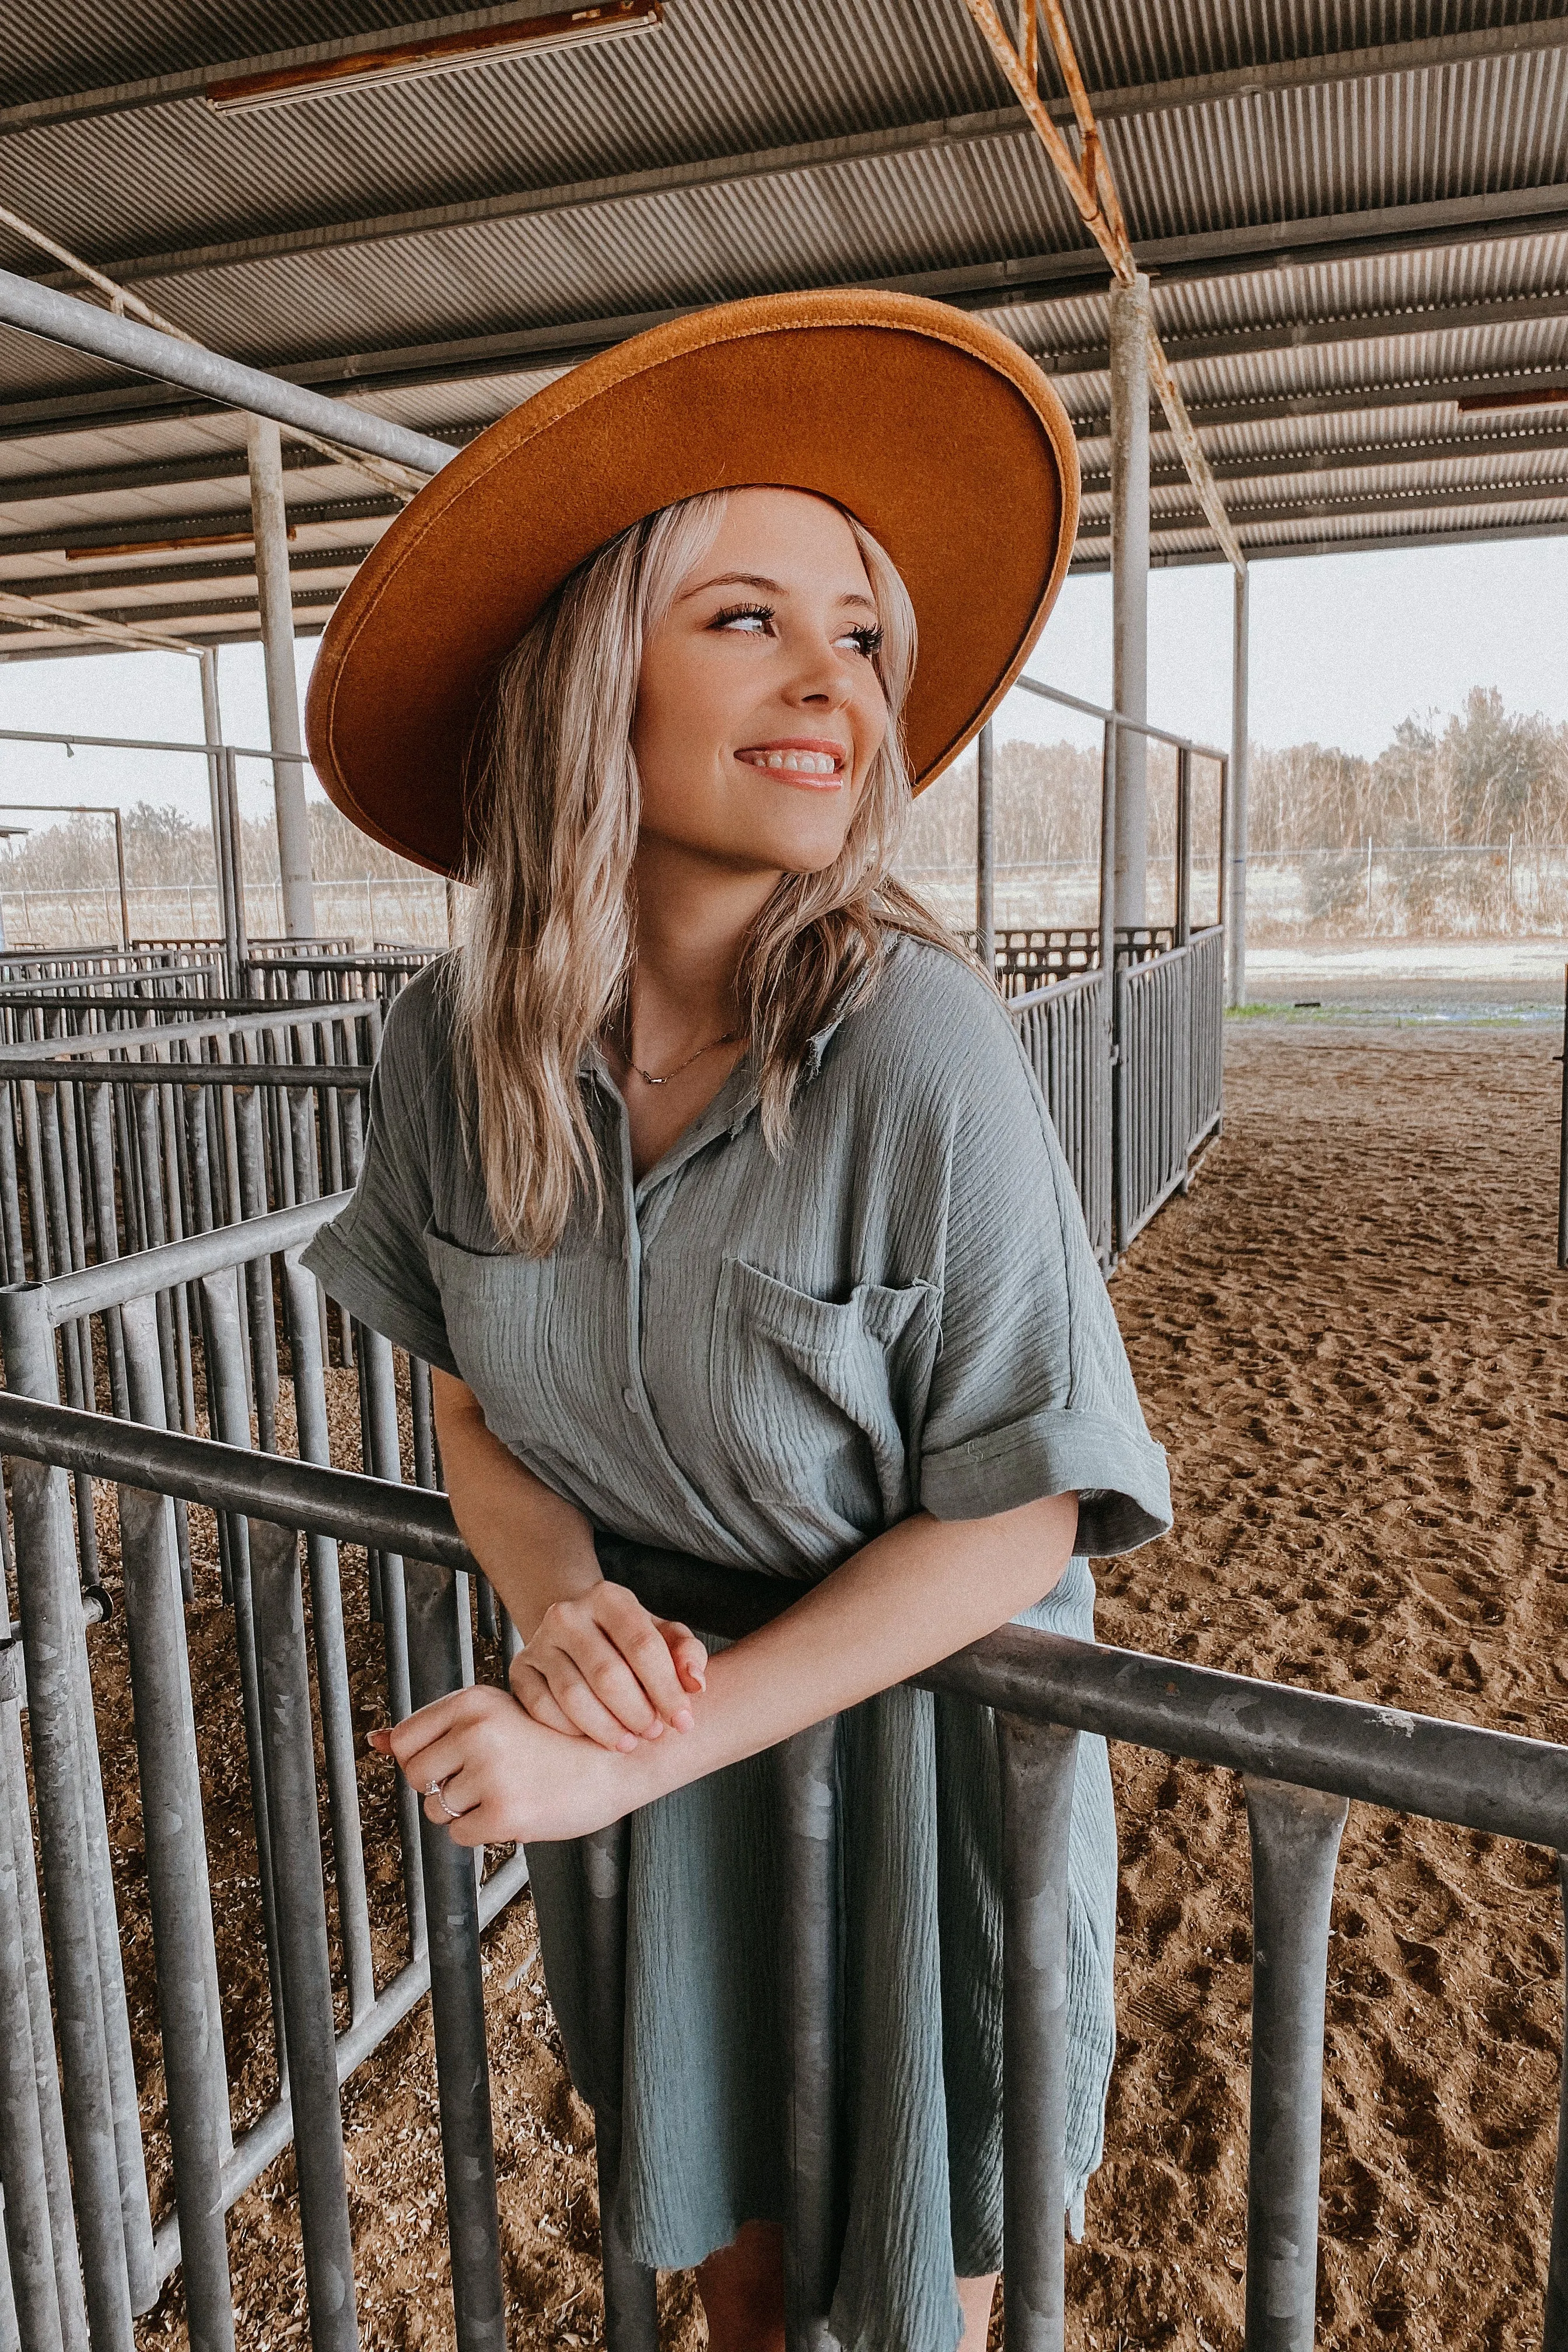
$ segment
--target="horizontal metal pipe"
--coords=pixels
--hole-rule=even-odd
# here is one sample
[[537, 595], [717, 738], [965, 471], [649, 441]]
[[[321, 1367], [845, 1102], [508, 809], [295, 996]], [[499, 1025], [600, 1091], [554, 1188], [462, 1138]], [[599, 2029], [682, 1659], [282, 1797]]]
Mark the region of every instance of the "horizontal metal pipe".
[[[369, 2055], [421, 2001], [430, 1989], [428, 1956], [406, 1964], [382, 1990], [374, 2006], [336, 2038], [338, 2084], [343, 2085]], [[223, 2168], [223, 2202], [228, 2210], [291, 2142], [293, 2128], [290, 2102], [286, 2096], [265, 2112], [236, 2142], [233, 2157]], [[528, 1883], [527, 1859], [521, 1847], [479, 1890], [480, 1927], [487, 1927]], [[178, 2220], [172, 2214], [154, 2231], [155, 2273], [161, 2284], [182, 2261]]]
[[[1018, 1715], [1527, 1842], [1568, 1849], [1568, 1749], [1542, 1741], [1007, 1625], [915, 1680]], [[477, 1572], [444, 1496], [0, 1392], [0, 1453], [149, 1486], [197, 1502]], [[795, 1583], [600, 1538], [601, 1561], [651, 1607], [733, 1638], [770, 1621], [800, 1596]]]
[[[132, 1032], [93, 1032], [50, 1040], [47, 1055], [38, 1055], [35, 1040], [0, 1045], [0, 1076], [14, 1076], [29, 1058], [65, 1064], [106, 1052], [124, 1052], [132, 1045], [145, 1049], [167, 1042], [189, 1042], [310, 1025], [324, 1016], [305, 1000], [273, 1000], [258, 1003], [250, 1013], [155, 1024]], [[111, 1065], [115, 1075], [128, 1075], [140, 1066], [128, 1060]], [[165, 1071], [169, 1065], [154, 1061], [144, 1065], [150, 1070]], [[156, 1001], [149, 999], [148, 1011], [157, 1010]], [[204, 1004], [199, 1009], [205, 1016], [209, 1009]], [[61, 1073], [46, 1070], [46, 1077]], [[98, 1000], [81, 1000], [89, 1005]]]
[[191, 390], [226, 406], [265, 416], [432, 475], [457, 452], [448, 445], [395, 424], [355, 405], [331, 399], [8, 271], [0, 271], [0, 318], [13, 327], [163, 382]]
[[[133, 1086], [258, 1087], [296, 1090], [320, 1086], [348, 1092], [369, 1092], [373, 1073], [369, 1066], [348, 1064], [262, 1064], [124, 1060], [85, 1064], [79, 1059], [0, 1057], [0, 1082], [23, 1081], [37, 1084], [128, 1084]], [[141, 1031], [100, 1033], [78, 1041], [78, 1052], [112, 1050], [160, 1034]], [[296, 1015], [265, 1024], [268, 1028], [315, 1026], [328, 1016], [324, 1010], [305, 1023]], [[180, 1039], [200, 1035], [195, 1026], [175, 1028], [171, 1034]]]
[[1208, 760], [1224, 761], [1227, 756], [1224, 751], [1109, 708], [1093, 703], [1025, 676], [1014, 680], [1015, 688], [1063, 707], [1072, 709], [1104, 722], [1109, 720], [1142, 736], [1184, 749]]
[[[251, 747], [241, 747], [217, 742], [118, 738], [72, 732], [0, 729], [0, 741], [21, 741], [67, 745], [76, 748], [106, 748], [171, 752], [222, 752], [238, 758], [251, 758], [268, 761], [291, 760], [309, 765], [308, 754], [279, 752]], [[35, 961], [48, 957], [49, 950], [30, 951], [26, 960]], [[64, 947], [53, 952], [63, 960], [77, 952]], [[19, 956], [8, 961], [23, 961]]]
[[48, 1320], [56, 1327], [268, 1255], [303, 1248], [323, 1224], [345, 1206], [351, 1195], [346, 1192], [199, 1234], [57, 1277], [42, 1286]]

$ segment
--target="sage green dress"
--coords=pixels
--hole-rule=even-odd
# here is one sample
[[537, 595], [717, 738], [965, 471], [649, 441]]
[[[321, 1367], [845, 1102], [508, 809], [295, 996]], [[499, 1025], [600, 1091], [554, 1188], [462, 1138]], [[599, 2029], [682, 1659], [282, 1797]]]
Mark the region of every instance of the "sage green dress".
[[[1166, 1461], [1146, 1431], [1108, 1297], [1039, 1092], [1001, 1001], [955, 956], [893, 934], [874, 985], [813, 1044], [786, 1149], [769, 1154], [746, 1062], [658, 1165], [635, 1182], [625, 1105], [596, 1055], [581, 1075], [606, 1183], [602, 1221], [580, 1209], [555, 1253], [537, 1261], [500, 1250], [468, 1144], [454, 1061], [447, 966], [432, 966], [395, 1003], [374, 1084], [365, 1162], [355, 1198], [306, 1255], [328, 1290], [366, 1323], [469, 1384], [492, 1431], [539, 1476], [614, 1537], [807, 1584], [912, 1510], [966, 1519], [1077, 1489], [1082, 1555], [1024, 1622], [1092, 1639], [1090, 1558], [1127, 1551], [1169, 1526]], [[952, 2352], [961, 2325], [952, 2280], [1001, 2265], [999, 1779], [994, 1718], [975, 1705], [900, 1687], [847, 1714], [839, 1727], [843, 2246], [831, 2325], [845, 2352]], [[637, 1814], [632, 1830], [621, 2217], [632, 2252], [660, 2267], [693, 2265], [751, 2218], [783, 2219], [784, 2123], [777, 1853], [768, 1759], [759, 1757], [683, 1790]], [[1069, 1859], [1069, 2207], [1098, 2164], [1111, 2053], [1116, 1838], [1104, 1743], [1080, 1738]], [[579, 1846], [529, 1849], [548, 1984], [579, 2090], [591, 2098]]]

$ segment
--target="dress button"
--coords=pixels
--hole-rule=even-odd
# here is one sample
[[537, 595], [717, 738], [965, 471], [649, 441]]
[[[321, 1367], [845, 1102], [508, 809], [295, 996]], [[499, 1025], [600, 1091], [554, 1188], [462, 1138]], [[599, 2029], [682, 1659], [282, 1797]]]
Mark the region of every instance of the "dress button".
[[636, 1410], [637, 1403], [637, 1399], [635, 1390], [628, 1384], [623, 1390], [623, 1401], [627, 1410]]

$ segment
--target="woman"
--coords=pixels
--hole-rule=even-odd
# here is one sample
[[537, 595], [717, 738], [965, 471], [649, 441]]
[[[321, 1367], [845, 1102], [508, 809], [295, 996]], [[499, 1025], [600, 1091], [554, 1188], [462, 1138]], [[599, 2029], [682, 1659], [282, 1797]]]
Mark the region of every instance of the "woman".
[[[910, 790], [954, 756], [1027, 656], [1070, 552], [1076, 485], [1070, 429], [1038, 371], [996, 335], [934, 305], [858, 295], [776, 299], [707, 312], [582, 368], [480, 437], [389, 532], [333, 618], [311, 691], [311, 749], [335, 798], [373, 832], [475, 884], [467, 944], [405, 990], [388, 1020], [359, 1191], [308, 1260], [352, 1311], [432, 1362], [444, 1467], [458, 1524], [524, 1638], [510, 1689], [460, 1693], [376, 1737], [460, 1843], [527, 1841], [549, 1987], [580, 2088], [587, 2069], [580, 1836], [633, 1811], [620, 2225], [638, 2260], [698, 2269], [714, 2352], [782, 2346], [783, 2085], [778, 2027], [777, 1880], [765, 1749], [837, 1714], [846, 2224], [831, 2326], [853, 2352], [938, 2352], [983, 2340], [1000, 2256], [998, 1765], [989, 1714], [905, 1688], [909, 1677], [1010, 1619], [1092, 1636], [1088, 1555], [1126, 1550], [1168, 1525], [1168, 1494], [1045, 1108], [996, 993], [940, 923], [889, 876]], [[1082, 1740], [1073, 1805], [1068, 2197], [1097, 2164], [1110, 2050], [1115, 1837], [1103, 1745]], [[763, 1632], [714, 1651], [604, 1574], [595, 1536], [795, 1580], [803, 1596]]]

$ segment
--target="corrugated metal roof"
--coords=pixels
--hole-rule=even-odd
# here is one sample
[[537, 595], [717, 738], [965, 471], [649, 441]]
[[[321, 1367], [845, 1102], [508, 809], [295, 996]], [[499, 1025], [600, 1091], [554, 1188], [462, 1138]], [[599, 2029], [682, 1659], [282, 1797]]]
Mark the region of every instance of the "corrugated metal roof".
[[[1082, 562], [1101, 560], [1107, 474], [1106, 272], [959, 0], [668, 0], [660, 31], [262, 112], [216, 115], [196, 89], [160, 104], [104, 89], [406, 22], [409, 0], [253, 0], [196, 16], [183, 0], [130, 0], [110, 17], [23, 1], [9, 19], [0, 110], [0, 194], [216, 347], [338, 390], [421, 429], [460, 439], [552, 378], [566, 356], [623, 332], [617, 321], [791, 285], [905, 280], [987, 314], [1050, 368], [1079, 427], [1087, 489]], [[1461, 413], [1457, 395], [1568, 386], [1568, 16], [1559, 0], [1119, 0], [1116, 8], [1068, 7], [1135, 238], [1155, 273], [1154, 313], [1245, 543], [1257, 551], [1554, 526], [1568, 520], [1568, 406]], [[227, 635], [249, 618], [244, 549], [115, 557], [112, 544], [247, 521], [238, 423], [72, 353], [0, 329], [0, 578], [117, 610], [213, 608], [192, 624]], [[363, 475], [291, 459], [287, 478], [302, 613], [342, 583], [334, 553], [372, 544], [387, 507]], [[1157, 415], [1153, 444], [1157, 558], [1198, 561], [1211, 550]], [[20, 128], [6, 108], [92, 90], [89, 110]], [[41, 257], [0, 232], [0, 265], [35, 270]]]

